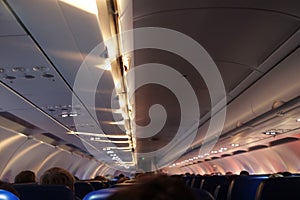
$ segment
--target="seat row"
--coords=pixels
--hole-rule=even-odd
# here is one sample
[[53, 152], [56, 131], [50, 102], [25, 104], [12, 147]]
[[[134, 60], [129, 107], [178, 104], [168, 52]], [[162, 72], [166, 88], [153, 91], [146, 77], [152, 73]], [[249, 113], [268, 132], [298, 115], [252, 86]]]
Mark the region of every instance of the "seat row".
[[[225, 181], [224, 177], [220, 176], [213, 177], [207, 177], [202, 184], [202, 188], [194, 188], [194, 190], [206, 190], [210, 192], [215, 200], [263, 200], [286, 199], [292, 200], [293, 199], [300, 199], [300, 176], [270, 178], [267, 176], [253, 176], [237, 177], [234, 179]], [[65, 186], [57, 185], [22, 184], [15, 184], [14, 187], [20, 195], [20, 200], [54, 200], [52, 199], [61, 200], [74, 200], [75, 197], [73, 192]], [[115, 188], [103, 189], [97, 190], [94, 189], [81, 194], [83, 196], [76, 195], [85, 200], [101, 200], [110, 193], [117, 189]], [[88, 182], [77, 182], [77, 192], [79, 191], [79, 185], [93, 185]]]
[[[68, 187], [60, 185], [43, 185], [32, 183], [34, 184], [14, 184], [13, 186], [17, 191], [20, 195], [20, 199], [23, 200], [41, 200], [39, 199], [48, 200], [54, 200], [52, 199], [59, 200], [71, 200], [75, 199], [75, 196], [76, 196], [82, 199], [85, 195], [93, 191], [102, 189], [106, 187], [107, 186], [103, 183], [99, 181], [83, 181], [79, 182], [75, 182], [74, 187], [74, 192], [69, 189]], [[74, 194], [75, 191], [75, 195]]]
[[93, 191], [102, 189], [108, 187], [105, 183], [98, 181], [78, 181], [74, 183], [74, 188], [76, 196], [77, 196], [82, 199], [85, 195]]
[[[226, 176], [195, 177], [190, 184], [192, 188], [200, 189], [205, 190], [212, 194], [215, 200], [271, 200], [284, 198], [287, 199], [300, 199], [300, 176], [279, 177], [275, 178], [270, 178], [266, 175], [252, 175], [250, 176], [244, 176], [236, 177], [231, 180]], [[189, 184], [188, 182], [185, 183]]]

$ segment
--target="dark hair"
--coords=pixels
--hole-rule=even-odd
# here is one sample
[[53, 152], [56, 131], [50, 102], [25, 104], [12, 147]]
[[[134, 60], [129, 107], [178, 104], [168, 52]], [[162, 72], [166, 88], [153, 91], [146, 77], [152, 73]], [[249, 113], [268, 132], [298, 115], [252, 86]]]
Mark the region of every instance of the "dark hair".
[[164, 175], [154, 175], [150, 176], [152, 177], [146, 176], [142, 178], [134, 185], [123, 189], [115, 193], [107, 199], [110, 200], [125, 200], [129, 199], [134, 200], [142, 200], [140, 199], [147, 200], [195, 200], [194, 196], [192, 192], [181, 180], [177, 178]]
[[288, 171], [283, 171], [285, 172], [281, 172], [277, 173], [280, 174], [284, 176], [292, 176], [292, 173]]
[[249, 175], [249, 172], [245, 170], [242, 170], [240, 173], [240, 175], [245, 176]]
[[41, 184], [56, 185], [63, 185], [67, 186], [73, 191], [74, 191], [74, 187], [75, 179], [73, 175], [69, 172], [66, 170], [62, 168], [54, 167], [55, 168], [51, 168], [44, 172], [40, 179]]
[[24, 170], [26, 171], [22, 171], [18, 174], [16, 176], [14, 180], [14, 183], [35, 183], [36, 181], [36, 177], [34, 172], [29, 170]]

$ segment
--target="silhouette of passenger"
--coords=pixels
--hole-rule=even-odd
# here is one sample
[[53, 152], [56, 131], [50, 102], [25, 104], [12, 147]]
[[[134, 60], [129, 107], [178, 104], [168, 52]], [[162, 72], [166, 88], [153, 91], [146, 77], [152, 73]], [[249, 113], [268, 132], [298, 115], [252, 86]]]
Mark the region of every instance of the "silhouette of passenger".
[[26, 171], [22, 171], [18, 174], [16, 176], [14, 180], [14, 183], [36, 183], [36, 177], [34, 172], [29, 170], [24, 170]]
[[288, 171], [283, 171], [285, 172], [281, 172], [277, 173], [280, 174], [285, 177], [288, 176], [292, 176], [292, 173]]
[[195, 198], [193, 193], [190, 188], [184, 185], [184, 183], [179, 179], [174, 177], [170, 177], [165, 175], [154, 175], [150, 176], [146, 176], [140, 179], [132, 186], [126, 187], [128, 188], [123, 188], [112, 195], [107, 200], [129, 200], [127, 199], [134, 200], [190, 200], [194, 200]]
[[248, 171], [244, 170], [243, 169], [240, 173], [240, 176], [246, 176], [250, 175]]
[[99, 180], [100, 181], [107, 182], [108, 180], [103, 176], [102, 176], [99, 175], [95, 177], [94, 180]]
[[46, 185], [64, 185], [68, 187], [74, 194], [74, 199], [76, 200], [80, 200], [80, 198], [76, 196], [75, 191], [74, 185], [75, 181], [76, 181], [74, 176], [68, 171], [62, 168], [57, 167], [53, 167], [45, 171], [43, 175], [42, 175], [40, 179], [40, 183]]
[[232, 175], [234, 174], [230, 171], [228, 171], [224, 174], [227, 175]]
[[119, 179], [124, 178], [125, 178], [125, 175], [123, 174], [119, 174], [118, 177]]
[[44, 172], [45, 173], [41, 176], [40, 181], [41, 184], [56, 185], [64, 185], [70, 188], [70, 190], [74, 191], [74, 187], [75, 179], [73, 175], [65, 169], [57, 167], [53, 167]]

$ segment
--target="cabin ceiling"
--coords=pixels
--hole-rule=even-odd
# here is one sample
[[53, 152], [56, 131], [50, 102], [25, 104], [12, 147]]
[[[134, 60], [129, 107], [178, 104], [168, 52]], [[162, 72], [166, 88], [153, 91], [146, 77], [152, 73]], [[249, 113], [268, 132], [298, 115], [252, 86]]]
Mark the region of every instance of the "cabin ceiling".
[[[109, 1], [97, 2], [98, 9], [105, 9], [104, 14], [84, 11], [59, 0], [40, 1], [36, 0], [6, 0], [0, 2], [0, 44], [1, 116], [7, 119], [19, 119], [19, 123], [25, 126], [28, 122], [32, 127], [23, 130], [24, 134], [31, 135], [54, 145], [63, 147], [69, 151], [80, 152], [103, 162], [113, 167], [118, 167], [110, 155], [102, 149], [109, 147], [130, 147], [126, 137], [125, 143], [93, 142], [90, 135], [66, 134], [71, 131], [94, 133], [102, 132], [108, 135], [127, 135], [124, 116], [113, 111], [121, 108], [120, 97], [115, 90], [116, 79], [121, 78], [120, 73], [92, 67], [83, 61], [88, 57], [91, 63], [105, 64], [105, 47], [101, 46], [97, 55], [89, 55], [93, 49], [114, 33], [110, 21], [113, 15]], [[275, 137], [261, 133], [270, 130], [279, 130], [282, 138], [298, 132], [300, 124], [295, 121], [300, 115], [298, 98], [300, 86], [298, 79], [300, 52], [298, 48], [300, 41], [300, 3], [295, 1], [275, 2], [270, 0], [262, 1], [185, 1], [134, 0], [119, 2], [120, 27], [124, 30], [131, 28], [156, 27], [171, 29], [187, 35], [204, 47], [215, 63], [221, 75], [224, 84], [227, 101], [227, 114], [221, 136], [213, 151], [217, 151], [234, 143], [240, 145], [227, 152], [231, 155], [235, 150], [247, 150], [254, 145], [268, 145]], [[170, 88], [156, 84], [148, 84], [136, 89], [132, 106], [135, 114], [134, 121], [139, 127], [151, 124], [149, 110], [152, 105], [159, 104], [163, 106], [167, 115], [165, 125], [155, 135], [145, 138], [136, 138], [136, 152], [119, 150], [115, 152], [125, 163], [133, 162], [137, 155], [138, 168], [154, 163], [153, 158], [145, 156], [167, 145], [175, 137], [180, 125], [190, 127], [194, 121], [199, 122], [196, 137], [184, 152], [173, 147], [160, 156], [156, 156], [158, 168], [164, 167], [176, 161], [181, 166], [193, 164], [192, 158], [205, 159], [205, 155], [200, 155], [199, 150], [203, 145], [212, 109], [211, 100], [207, 86], [203, 78], [187, 60], [173, 53], [161, 49], [145, 48], [132, 51], [132, 70], [144, 64], [157, 63], [166, 65], [177, 71], [188, 81], [196, 95], [200, 111], [200, 119], [181, 118], [180, 103]], [[83, 82], [76, 83], [81, 68], [85, 70]], [[147, 70], [140, 73], [138, 79], [143, 80], [150, 76]], [[284, 107], [272, 109], [274, 101], [282, 101]], [[112, 69], [122, 70], [119, 62], [112, 62]], [[165, 115], [155, 116], [157, 121], [164, 121]], [[135, 135], [141, 135], [140, 129], [136, 129]], [[132, 11], [132, 19], [125, 18]], [[216, 156], [220, 157], [225, 152], [218, 152]], [[125, 3], [131, 3], [131, 11]], [[5, 120], [0, 126], [8, 126]], [[115, 141], [125, 140], [108, 138]], [[92, 96], [92, 100], [84, 99]], [[69, 116], [74, 113], [79, 116]]]

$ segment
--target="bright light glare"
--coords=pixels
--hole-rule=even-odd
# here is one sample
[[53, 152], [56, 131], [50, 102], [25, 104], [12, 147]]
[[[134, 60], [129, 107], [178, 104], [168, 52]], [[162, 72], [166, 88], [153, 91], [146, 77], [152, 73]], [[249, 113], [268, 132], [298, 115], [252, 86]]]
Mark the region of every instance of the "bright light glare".
[[98, 107], [94, 109], [97, 111], [110, 112], [117, 114], [121, 114], [123, 111], [121, 109], [117, 109], [107, 108]]
[[102, 150], [107, 149], [112, 149], [125, 150], [130, 150], [133, 148], [129, 147], [119, 147], [115, 146], [113, 147], [114, 146], [108, 147], [107, 147]]
[[101, 122], [105, 124], [116, 125], [124, 125], [125, 124], [124, 120], [120, 121], [103, 121]]
[[71, 134], [84, 135], [90, 136], [103, 137], [112, 138], [127, 139], [128, 137], [128, 135], [123, 135], [119, 134], [113, 135], [108, 134], [94, 133], [83, 132], [79, 132], [69, 131], [71, 132], [67, 132], [67, 134]]
[[100, 65], [95, 65], [95, 67], [106, 71], [111, 71], [111, 65], [109, 64], [102, 64]]
[[96, 1], [94, 0], [60, 0], [60, 1], [65, 3], [82, 10], [90, 13], [96, 15], [98, 15], [98, 11]]
[[125, 144], [129, 143], [129, 141], [120, 141], [106, 140], [96, 139], [95, 137], [94, 141], [97, 142], [110, 143]]

